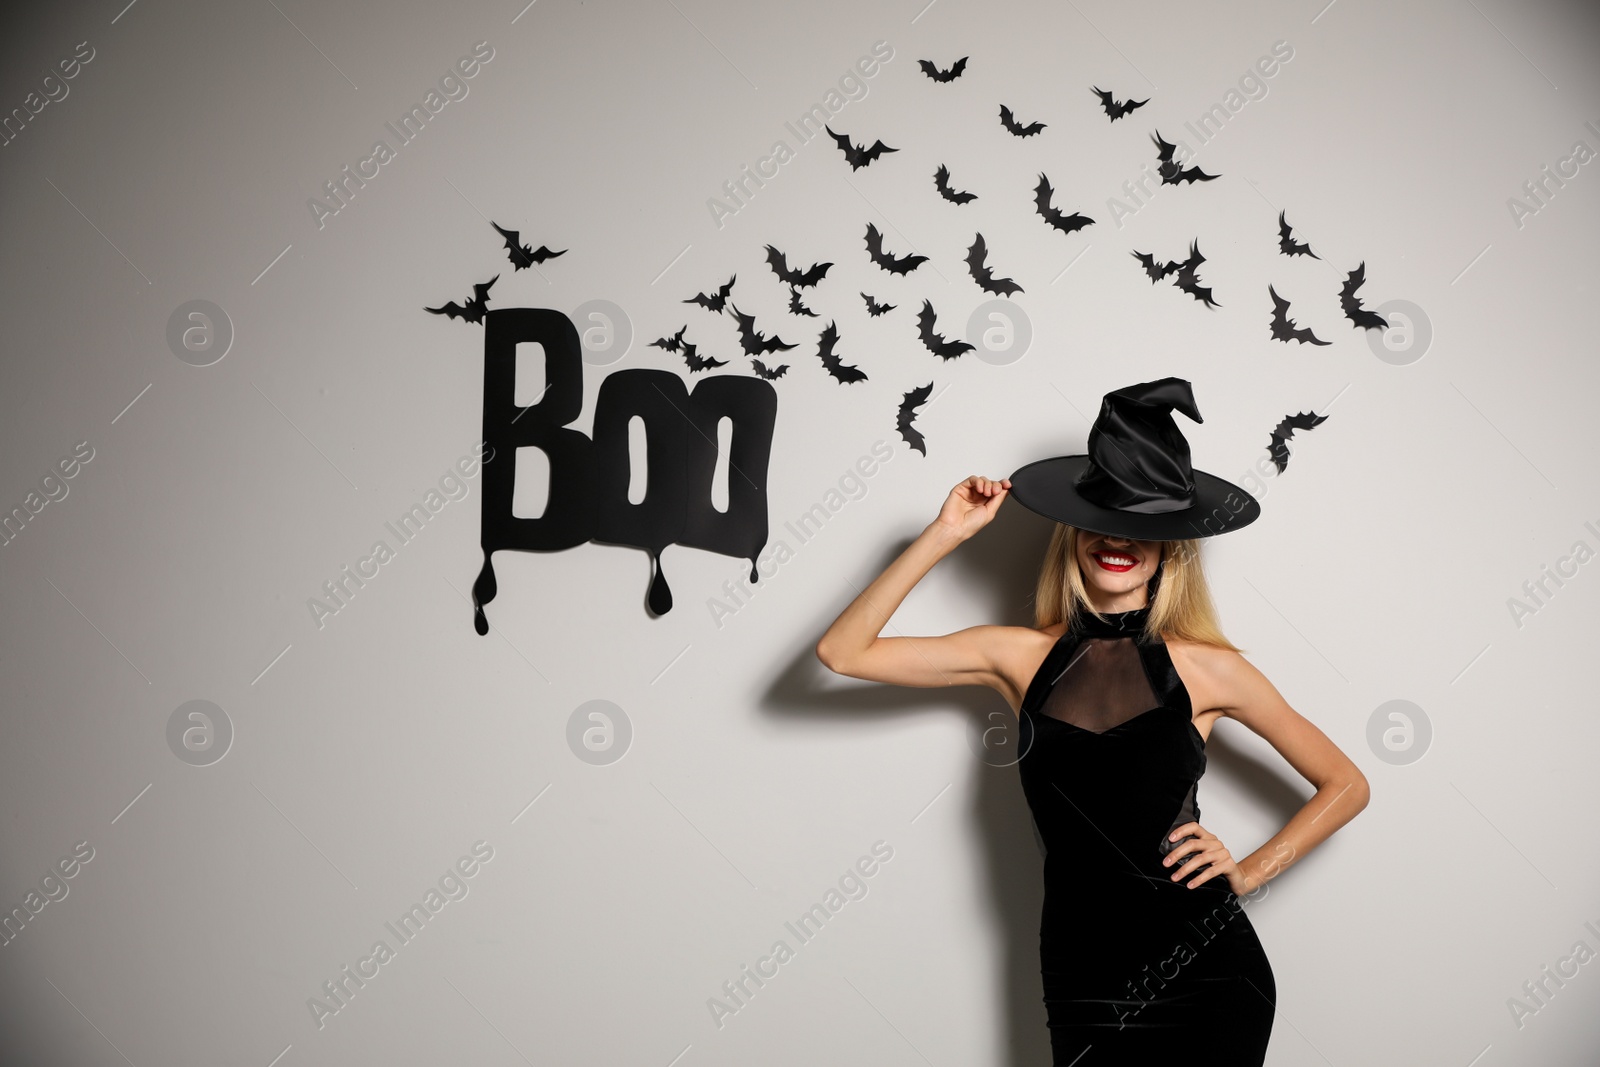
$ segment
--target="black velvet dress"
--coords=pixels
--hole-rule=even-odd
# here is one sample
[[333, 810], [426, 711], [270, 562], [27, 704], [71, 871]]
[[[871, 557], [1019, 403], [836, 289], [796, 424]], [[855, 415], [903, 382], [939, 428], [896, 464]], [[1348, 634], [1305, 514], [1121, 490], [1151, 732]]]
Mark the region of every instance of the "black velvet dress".
[[1150, 1063], [1262, 1065], [1275, 1015], [1276, 988], [1271, 967], [1240, 901], [1220, 874], [1194, 889], [1170, 879], [1177, 866], [1162, 867], [1172, 829], [1199, 818], [1195, 790], [1206, 766], [1205, 743], [1192, 721], [1192, 703], [1163, 642], [1143, 640], [1149, 607], [1097, 617], [1083, 613], [1053, 647], [1030, 684], [1020, 711], [1020, 780], [1046, 850], [1044, 902], [1040, 933], [1041, 970], [1054, 1065], [1088, 1067]]

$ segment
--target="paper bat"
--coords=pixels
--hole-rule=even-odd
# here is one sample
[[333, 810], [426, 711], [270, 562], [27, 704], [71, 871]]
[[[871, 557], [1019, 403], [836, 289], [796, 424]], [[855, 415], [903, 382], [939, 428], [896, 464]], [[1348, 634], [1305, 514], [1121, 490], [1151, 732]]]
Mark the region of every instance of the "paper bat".
[[903, 275], [908, 273], [927, 261], [928, 257], [914, 254], [903, 257], [896, 257], [883, 251], [883, 236], [874, 224], [869, 223], [865, 237], [866, 247], [873, 262], [890, 273]]
[[1356, 291], [1365, 283], [1364, 270], [1364, 260], [1360, 265], [1349, 273], [1340, 293], [1341, 306], [1347, 318], [1358, 328], [1368, 328], [1387, 329], [1390, 325], [1385, 317], [1364, 308]]
[[788, 267], [785, 254], [781, 252], [771, 245], [766, 245], [767, 261], [780, 280], [792, 286], [811, 287], [824, 278], [828, 270], [833, 264], [829, 262], [815, 263], [806, 271], [795, 270]]
[[437, 314], [447, 315], [451, 318], [460, 318], [469, 323], [481, 323], [486, 312], [486, 304], [490, 287], [498, 280], [498, 274], [487, 283], [475, 283], [473, 287], [474, 295], [464, 306], [451, 301], [438, 308], [425, 307], [424, 310]]
[[829, 126], [824, 127], [833, 138], [845, 156], [852, 169], [856, 170], [868, 165], [884, 153], [899, 151], [886, 145], [880, 140], [876, 140], [871, 147], [861, 146], [853, 144], [847, 135], [834, 133]]
[[962, 57], [956, 61], [946, 70], [942, 71], [930, 60], [919, 60], [919, 66], [922, 71], [933, 80], [937, 82], [950, 82], [962, 75], [969, 57]]
[[517, 270], [524, 269], [536, 263], [541, 263], [548, 259], [564, 254], [566, 250], [554, 251], [543, 245], [536, 250], [525, 244], [520, 243], [520, 232], [515, 230], [506, 230], [491, 221], [491, 225], [504, 239], [509, 258]]
[[719, 313], [723, 311], [736, 278], [736, 273], [723, 285], [716, 290], [714, 294], [699, 293], [683, 302], [697, 304], [713, 312]]
[[1111, 92], [1100, 90], [1096, 87], [1092, 87], [1092, 92], [1100, 98], [1103, 107], [1112, 122], [1147, 103], [1149, 99], [1137, 101], [1129, 100], [1120, 102], [1115, 101]]
[[889, 311], [894, 309], [895, 305], [876, 302], [874, 298], [862, 291], [861, 295], [866, 303], [869, 316], [873, 317], [877, 317], [882, 315]]
[[789, 364], [782, 364], [772, 369], [755, 357], [751, 357], [751, 361], [759, 377], [766, 380], [773, 380], [783, 376], [789, 368]]
[[1036, 121], [1024, 126], [1017, 123], [1009, 107], [1001, 104], [1000, 113], [1000, 118], [1003, 125], [1008, 131], [1017, 136], [1023, 138], [1034, 135], [1046, 128], [1046, 124]]
[[1310, 248], [1308, 244], [1298, 242], [1293, 238], [1291, 228], [1286, 219], [1285, 211], [1280, 211], [1279, 225], [1280, 239], [1280, 250], [1287, 256], [1306, 255], [1321, 259]]
[[969, 192], [952, 190], [949, 181], [949, 171], [946, 165], [941, 164], [935, 173], [934, 177], [936, 189], [945, 200], [960, 205], [965, 204], [973, 200], [977, 199], [977, 195]]
[[1269, 443], [1269, 452], [1279, 474], [1285, 470], [1290, 455], [1287, 443], [1296, 430], [1308, 430], [1326, 421], [1327, 416], [1320, 416], [1313, 413], [1303, 412], [1283, 419], [1271, 433]]
[[680, 352], [685, 344], [684, 335], [688, 325], [684, 325], [675, 335], [661, 337], [655, 341], [649, 342], [650, 346], [658, 347], [669, 352]]
[[1178, 184], [1183, 182], [1206, 181], [1213, 180], [1220, 175], [1209, 174], [1196, 167], [1184, 168], [1173, 159], [1176, 146], [1162, 139], [1158, 131], [1151, 136], [1158, 147], [1158, 157], [1163, 184]]
[[844, 365], [840, 356], [833, 351], [838, 339], [838, 334], [835, 324], [831, 321], [820, 333], [818, 355], [825, 369], [838, 382], [847, 384], [868, 379], [867, 374], [854, 366]]
[[729, 304], [730, 308], [738, 323], [741, 347], [744, 353], [751, 356], [795, 348], [794, 344], [786, 343], [776, 336], [769, 338], [754, 329], [754, 316], [740, 313], [736, 306]]
[[1152, 254], [1134, 251], [1130, 253], [1140, 262], [1153, 284], [1163, 279], [1179, 269], [1181, 262], [1176, 261], [1157, 263]]
[[911, 448], [926, 456], [925, 438], [923, 434], [912, 425], [917, 413], [917, 409], [927, 402], [932, 393], [932, 381], [925, 386], [916, 388], [905, 393], [898, 408], [896, 429]]
[[1046, 176], [1041, 172], [1039, 182], [1035, 189], [1036, 210], [1046, 223], [1066, 234], [1072, 233], [1094, 223], [1092, 219], [1079, 213], [1067, 215], [1051, 206], [1053, 190]]
[[978, 233], [968, 251], [966, 259], [971, 277], [985, 291], [993, 294], [1009, 296], [1013, 293], [1023, 291], [1022, 287], [1012, 279], [1006, 278], [995, 279], [992, 268], [985, 265], [987, 254], [986, 243], [981, 233]]
[[811, 317], [818, 317], [815, 312], [811, 310], [802, 303], [800, 291], [797, 287], [790, 285], [790, 293], [789, 310], [792, 314]]
[[917, 319], [920, 339], [930, 352], [946, 360], [956, 358], [968, 351], [974, 350], [974, 346], [964, 341], [949, 341], [934, 331], [935, 321], [935, 313], [930, 301], [925, 300]]
[[1287, 315], [1291, 303], [1277, 295], [1274, 289], [1269, 283], [1269, 293], [1274, 304], [1271, 322], [1271, 334], [1273, 338], [1287, 343], [1291, 340], [1318, 345], [1328, 345], [1332, 343], [1317, 338], [1310, 328], [1299, 328]]
[[1190, 256], [1179, 265], [1174, 283], [1180, 290], [1193, 296], [1209, 307], [1221, 306], [1211, 298], [1212, 289], [1199, 285], [1196, 272], [1199, 265], [1205, 262], [1205, 258], [1198, 250], [1197, 241], [1192, 241]]
[[684, 341], [682, 353], [690, 373], [697, 373], [706, 369], [726, 365], [727, 361], [717, 359], [710, 357], [699, 357], [697, 347], [693, 343]]

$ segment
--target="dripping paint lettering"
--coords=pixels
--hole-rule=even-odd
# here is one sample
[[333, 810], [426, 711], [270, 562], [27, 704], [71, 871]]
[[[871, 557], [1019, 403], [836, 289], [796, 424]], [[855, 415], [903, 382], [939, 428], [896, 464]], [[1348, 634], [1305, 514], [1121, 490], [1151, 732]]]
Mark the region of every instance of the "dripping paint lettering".
[[[756, 560], [768, 536], [766, 477], [777, 404], [774, 387], [755, 376], [727, 374], [699, 379], [691, 393], [675, 372], [635, 367], [610, 373], [598, 388], [591, 439], [569, 425], [581, 415], [583, 361], [577, 329], [565, 314], [553, 309], [509, 308], [489, 311], [485, 318], [482, 438], [495, 456], [513, 457], [522, 449], [540, 449], [548, 462], [548, 500], [538, 518], [513, 515], [516, 461], [484, 466], [481, 531], [483, 566], [473, 586], [474, 626], [479, 635], [489, 632], [484, 607], [498, 592], [491, 556], [496, 550], [561, 551], [590, 541], [643, 548], [650, 556], [649, 610], [659, 615], [671, 610], [672, 595], [661, 566], [661, 552], [673, 543], [751, 560], [751, 581], [757, 581]], [[538, 345], [544, 354], [545, 387], [537, 403], [524, 408], [514, 403], [518, 345]], [[646, 430], [646, 492], [638, 503], [630, 502], [629, 423], [637, 416]], [[717, 509], [712, 496], [720, 457], [719, 430], [727, 420], [726, 509]]]

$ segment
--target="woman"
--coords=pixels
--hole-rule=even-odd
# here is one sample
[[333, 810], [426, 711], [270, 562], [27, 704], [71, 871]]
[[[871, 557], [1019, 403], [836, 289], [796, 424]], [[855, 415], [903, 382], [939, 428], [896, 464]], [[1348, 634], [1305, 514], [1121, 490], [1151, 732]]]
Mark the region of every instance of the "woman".
[[[1271, 967], [1241, 903], [1265, 895], [1266, 883], [1357, 814], [1368, 803], [1368, 782], [1352, 761], [1309, 721], [1220, 633], [1198, 554], [1201, 538], [1238, 529], [1259, 517], [1259, 504], [1245, 490], [1190, 466], [1187, 443], [1171, 418], [1173, 408], [1200, 422], [1188, 381], [1168, 378], [1108, 393], [1089, 436], [1089, 454], [1040, 460], [999, 481], [973, 475], [953, 489], [936, 519], [836, 620], [816, 646], [821, 662], [842, 675], [908, 686], [985, 685], [997, 690], [1017, 714], [1022, 786], [1047, 853], [1040, 939], [1041, 971], [1054, 1063], [1078, 1067], [1152, 1063], [1261, 1065], [1271, 1036], [1276, 990]], [[1022, 504], [1057, 521], [1041, 573], [1035, 604], [1036, 628], [984, 625], [937, 637], [883, 638], [878, 633], [917, 581], [943, 556], [987, 525], [1014, 488]], [[1317, 791], [1277, 834], [1240, 860], [1200, 821], [1196, 794], [1210, 730], [1226, 716], [1264, 737]]]

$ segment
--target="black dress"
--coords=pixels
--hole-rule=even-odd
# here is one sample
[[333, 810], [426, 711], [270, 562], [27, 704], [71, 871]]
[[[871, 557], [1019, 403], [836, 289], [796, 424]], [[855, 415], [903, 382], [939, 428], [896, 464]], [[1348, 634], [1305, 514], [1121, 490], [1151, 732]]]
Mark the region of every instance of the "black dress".
[[1220, 874], [1194, 889], [1170, 879], [1177, 866], [1162, 867], [1172, 829], [1199, 818], [1195, 789], [1206, 765], [1205, 743], [1192, 721], [1192, 702], [1163, 641], [1143, 639], [1149, 607], [1097, 617], [1083, 612], [1053, 647], [1029, 685], [1019, 715], [1021, 783], [1046, 850], [1044, 903], [1040, 932], [1041, 971], [1054, 1063], [1060, 1067], [1156, 1063], [1261, 1065], [1274, 1021], [1276, 990], [1271, 967], [1241, 903]]

